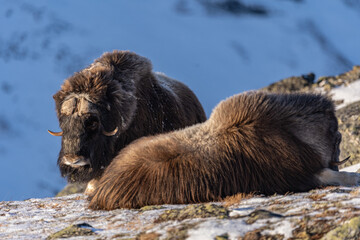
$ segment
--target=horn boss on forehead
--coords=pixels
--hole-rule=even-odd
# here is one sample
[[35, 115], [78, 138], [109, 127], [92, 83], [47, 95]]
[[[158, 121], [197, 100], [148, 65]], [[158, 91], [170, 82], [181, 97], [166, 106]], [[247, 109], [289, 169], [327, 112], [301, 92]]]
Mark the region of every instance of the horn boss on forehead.
[[86, 94], [71, 94], [71, 95], [67, 97], [61, 106], [61, 114], [64, 115], [69, 115], [76, 114], [79, 116], [90, 113], [99, 113], [93, 103], [91, 103], [90, 97]]

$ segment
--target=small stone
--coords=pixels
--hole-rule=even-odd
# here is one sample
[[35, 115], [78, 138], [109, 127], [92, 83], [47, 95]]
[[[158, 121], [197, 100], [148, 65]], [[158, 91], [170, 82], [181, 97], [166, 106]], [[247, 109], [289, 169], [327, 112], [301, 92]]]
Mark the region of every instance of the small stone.
[[215, 240], [228, 240], [229, 239], [229, 235], [226, 233], [215, 237]]
[[272, 217], [278, 218], [282, 218], [283, 216], [279, 214], [274, 213], [266, 210], [259, 209], [254, 211], [248, 215], [249, 217], [245, 222], [248, 224], [252, 224], [256, 222], [258, 220], [263, 219], [274, 218]]
[[93, 231], [93, 230], [92, 226], [86, 223], [84, 223], [80, 224], [72, 225], [53, 234], [46, 238], [48, 240], [62, 238], [66, 238], [78, 236], [88, 236], [97, 234]]

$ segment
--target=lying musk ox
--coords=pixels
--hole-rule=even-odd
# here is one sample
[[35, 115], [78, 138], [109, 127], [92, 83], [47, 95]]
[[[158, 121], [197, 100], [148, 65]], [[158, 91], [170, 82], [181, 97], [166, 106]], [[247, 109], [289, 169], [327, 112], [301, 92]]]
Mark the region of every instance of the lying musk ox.
[[251, 92], [234, 96], [220, 103], [213, 111], [210, 118], [206, 122], [165, 134], [141, 138], [126, 147], [116, 156], [97, 183], [94, 192], [89, 196], [90, 202], [89, 207], [93, 209], [138, 208], [146, 205], [195, 203], [213, 201], [218, 201], [225, 197], [239, 193], [248, 193], [255, 192], [266, 194], [306, 191], [313, 188], [329, 185], [355, 185], [359, 183], [360, 177], [355, 173], [340, 172], [330, 169], [339, 162], [339, 144], [341, 140], [332, 102], [323, 96], [306, 94], [287, 94], [281, 95]]
[[62, 132], [57, 133], [49, 131], [52, 135], [62, 136], [61, 150], [59, 154], [58, 163], [62, 176], [67, 177], [70, 182], [79, 181], [86, 182], [100, 176], [105, 168], [119, 151], [135, 139], [144, 136], [167, 132], [205, 121], [206, 117], [203, 109], [197, 98], [191, 90], [183, 84], [162, 74], [152, 72], [152, 66], [149, 60], [134, 53], [126, 51], [115, 51], [103, 55], [87, 68], [66, 79], [60, 90], [54, 96], [58, 118]]

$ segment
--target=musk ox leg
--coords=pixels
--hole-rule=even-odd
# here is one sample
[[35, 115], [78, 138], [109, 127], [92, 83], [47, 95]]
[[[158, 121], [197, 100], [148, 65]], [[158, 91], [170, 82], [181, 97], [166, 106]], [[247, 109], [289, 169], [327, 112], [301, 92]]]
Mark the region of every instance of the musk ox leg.
[[319, 180], [321, 185], [326, 186], [334, 185], [339, 186], [339, 185], [346, 186], [353, 186], [360, 185], [360, 175], [359, 173], [347, 172], [340, 172], [327, 168], [321, 170], [321, 172], [316, 175], [317, 179]]
[[99, 180], [100, 179], [92, 179], [92, 180], [88, 182], [87, 186], [84, 192], [84, 194], [88, 196], [92, 195], [96, 188], [98, 184]]

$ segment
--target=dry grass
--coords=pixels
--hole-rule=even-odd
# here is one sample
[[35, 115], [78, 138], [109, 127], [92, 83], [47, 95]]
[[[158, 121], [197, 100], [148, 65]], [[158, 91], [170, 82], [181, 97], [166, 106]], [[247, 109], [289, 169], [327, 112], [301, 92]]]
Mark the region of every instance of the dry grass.
[[142, 233], [138, 235], [135, 239], [138, 240], [155, 240], [159, 239], [160, 235], [160, 234], [153, 232], [149, 233]]
[[351, 196], [356, 196], [360, 195], [360, 189], [354, 189], [356, 190], [352, 190], [350, 193]]
[[223, 206], [225, 207], [229, 207], [236, 204], [240, 203], [243, 200], [251, 198], [255, 196], [255, 193], [248, 193], [250, 194], [242, 193], [238, 193], [238, 194], [230, 196], [227, 197], [222, 200], [223, 202]]
[[324, 193], [320, 193], [322, 194], [314, 193], [316, 194], [312, 194], [307, 197], [311, 199], [314, 201], [323, 200], [321, 199], [327, 195]]

